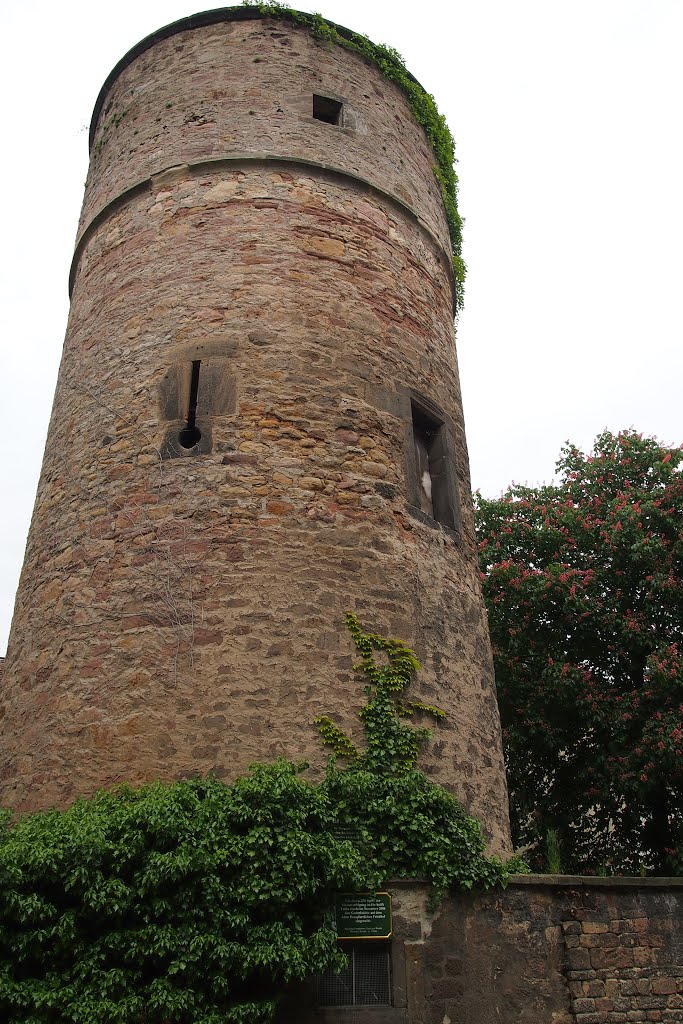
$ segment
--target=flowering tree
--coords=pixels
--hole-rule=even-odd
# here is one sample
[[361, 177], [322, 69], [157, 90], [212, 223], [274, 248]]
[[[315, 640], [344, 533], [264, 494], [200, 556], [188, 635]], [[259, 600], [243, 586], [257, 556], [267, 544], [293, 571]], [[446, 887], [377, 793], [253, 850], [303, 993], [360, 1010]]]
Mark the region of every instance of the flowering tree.
[[538, 869], [546, 867], [545, 844], [549, 832], [560, 837], [563, 870], [589, 873], [649, 871], [674, 875], [683, 870], [683, 450], [663, 448], [656, 440], [628, 431], [598, 436], [591, 456], [568, 444], [557, 465], [560, 483], [534, 488], [513, 485], [497, 500], [476, 497], [480, 565], [491, 630], [509, 779], [513, 833], [517, 845], [533, 844], [528, 857]]

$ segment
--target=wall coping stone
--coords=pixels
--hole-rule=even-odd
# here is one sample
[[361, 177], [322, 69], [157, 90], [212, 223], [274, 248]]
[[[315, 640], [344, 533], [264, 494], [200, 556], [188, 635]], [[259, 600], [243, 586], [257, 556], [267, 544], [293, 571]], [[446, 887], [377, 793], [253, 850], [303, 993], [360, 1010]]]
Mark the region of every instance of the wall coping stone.
[[[670, 889], [674, 890], [683, 889], [683, 876], [591, 876], [548, 874], [513, 874], [510, 878], [506, 888], [525, 887], [543, 889], [575, 889], [579, 888], [592, 889]], [[417, 877], [412, 879], [389, 879], [384, 887], [390, 891], [431, 889], [429, 880]], [[478, 890], [463, 890], [448, 894], [451, 898], [465, 894], [484, 895], [500, 891], [498, 887], [483, 892]]]
[[683, 888], [683, 877], [665, 876], [585, 876], [554, 874], [533, 874], [523, 875], [511, 875], [509, 885], [529, 886], [543, 888], [592, 888], [615, 889], [627, 888], [631, 889], [646, 888], [668, 889], [673, 888]]

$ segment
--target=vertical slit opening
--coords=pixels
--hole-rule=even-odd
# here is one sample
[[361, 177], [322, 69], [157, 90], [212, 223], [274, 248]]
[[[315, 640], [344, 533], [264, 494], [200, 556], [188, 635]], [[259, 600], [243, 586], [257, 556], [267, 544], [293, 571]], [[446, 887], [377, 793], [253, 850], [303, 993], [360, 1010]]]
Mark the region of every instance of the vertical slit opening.
[[199, 382], [201, 360], [194, 360], [192, 363], [190, 387], [190, 394], [188, 404], [188, 411], [185, 418], [186, 426], [179, 432], [178, 439], [179, 444], [185, 449], [189, 449], [195, 446], [201, 438], [201, 432], [196, 425], [196, 416]]
[[413, 424], [413, 435], [420, 509], [430, 516], [436, 518], [434, 511], [435, 498], [434, 489], [434, 465], [435, 443], [441, 426], [426, 416], [422, 411], [413, 406], [412, 412]]

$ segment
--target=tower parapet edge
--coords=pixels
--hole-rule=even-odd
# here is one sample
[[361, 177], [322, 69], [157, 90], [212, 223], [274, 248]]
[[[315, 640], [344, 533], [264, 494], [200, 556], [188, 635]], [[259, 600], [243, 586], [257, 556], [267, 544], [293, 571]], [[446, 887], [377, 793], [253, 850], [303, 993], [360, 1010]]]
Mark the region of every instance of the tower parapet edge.
[[420, 657], [419, 696], [449, 712], [422, 763], [479, 818], [499, 852], [509, 851], [506, 791], [490, 649], [478, 575], [465, 438], [454, 343], [450, 243], [431, 149], [402, 92], [363, 57], [313, 38], [306, 29], [272, 17], [232, 17], [228, 9], [219, 20], [164, 30], [120, 68], [100, 102], [72, 276], [72, 302], [59, 378], [0, 695], [0, 802], [23, 811], [62, 803], [106, 785], [211, 772], [231, 779], [254, 761], [285, 755], [321, 770], [326, 757], [311, 722], [327, 712], [357, 736], [358, 684], [343, 613], [353, 609], [365, 626], [406, 639]]

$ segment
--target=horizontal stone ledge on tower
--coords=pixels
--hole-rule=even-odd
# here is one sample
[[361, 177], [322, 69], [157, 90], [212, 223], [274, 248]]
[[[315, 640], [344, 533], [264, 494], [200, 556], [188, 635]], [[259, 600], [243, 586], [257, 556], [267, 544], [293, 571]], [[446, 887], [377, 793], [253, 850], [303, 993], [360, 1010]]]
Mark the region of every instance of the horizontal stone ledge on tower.
[[446, 251], [425, 221], [404, 201], [392, 193], [388, 192], [359, 175], [319, 161], [270, 153], [237, 153], [200, 160], [196, 162], [165, 167], [122, 191], [97, 212], [83, 228], [77, 239], [69, 273], [69, 298], [72, 294], [81, 255], [85, 246], [96, 230], [111, 216], [134, 198], [148, 190], [214, 169], [260, 166], [300, 167], [332, 180], [352, 182], [359, 191], [374, 195], [391, 204], [418, 227], [434, 250], [446, 273], [449, 282], [454, 313], [457, 307], [457, 295], [450, 250]]

